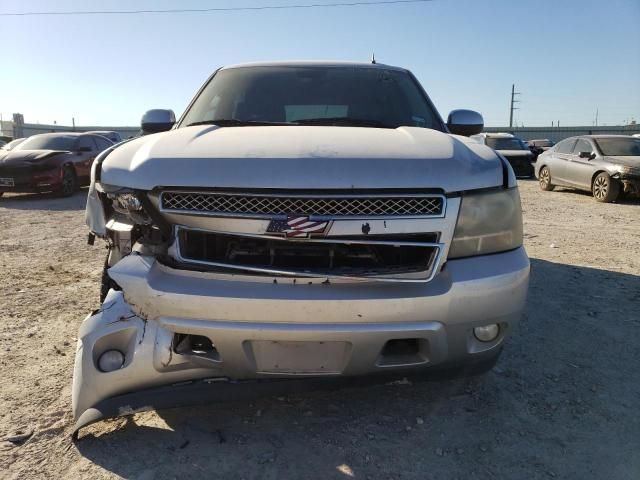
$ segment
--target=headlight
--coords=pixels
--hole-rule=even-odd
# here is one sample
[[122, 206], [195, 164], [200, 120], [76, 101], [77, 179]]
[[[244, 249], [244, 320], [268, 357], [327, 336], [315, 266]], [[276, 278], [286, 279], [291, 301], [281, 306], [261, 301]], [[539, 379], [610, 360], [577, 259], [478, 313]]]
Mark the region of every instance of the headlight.
[[487, 254], [510, 250], [521, 246], [523, 239], [523, 231], [520, 199], [517, 187], [494, 192], [474, 193], [463, 196], [454, 235], [448, 256], [450, 258], [455, 258]]
[[141, 202], [137, 197], [135, 192], [128, 190], [122, 190], [106, 194], [112, 201], [112, 206], [115, 211], [124, 215], [131, 219], [136, 224], [147, 225], [152, 223], [151, 220], [144, 210]]
[[115, 201], [117, 204], [123, 211], [122, 213], [127, 213], [131, 211], [140, 212], [143, 210], [142, 205], [134, 193], [120, 193], [115, 195]]

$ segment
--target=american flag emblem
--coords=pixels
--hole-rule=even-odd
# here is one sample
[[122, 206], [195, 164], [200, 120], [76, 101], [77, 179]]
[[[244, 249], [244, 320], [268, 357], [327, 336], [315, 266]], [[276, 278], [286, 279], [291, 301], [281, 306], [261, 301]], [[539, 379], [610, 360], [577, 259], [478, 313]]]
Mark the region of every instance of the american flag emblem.
[[330, 222], [328, 221], [316, 221], [310, 220], [308, 216], [289, 216], [285, 219], [275, 219], [271, 221], [267, 229], [267, 233], [278, 233], [285, 234], [286, 237], [298, 237], [307, 238], [312, 234], [320, 234], [325, 232]]

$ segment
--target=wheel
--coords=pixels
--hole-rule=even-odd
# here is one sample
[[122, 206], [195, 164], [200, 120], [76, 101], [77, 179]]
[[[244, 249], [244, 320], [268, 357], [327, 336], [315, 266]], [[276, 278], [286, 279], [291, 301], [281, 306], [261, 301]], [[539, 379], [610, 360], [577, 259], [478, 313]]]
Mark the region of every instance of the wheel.
[[60, 191], [60, 195], [64, 197], [68, 197], [72, 195], [77, 189], [77, 178], [74, 171], [72, 167], [67, 166], [63, 167], [63, 171], [62, 186]]
[[544, 191], [551, 191], [556, 187], [551, 182], [551, 177], [550, 172], [547, 166], [543, 166], [539, 172], [539, 181], [540, 189]]
[[592, 192], [595, 199], [600, 202], [607, 203], [615, 201], [618, 197], [620, 193], [620, 184], [607, 173], [606, 172], [602, 172], [594, 178], [592, 186]]
[[110, 289], [119, 289], [118, 285], [111, 279], [107, 272], [109, 265], [110, 250], [106, 257], [103, 268], [101, 280], [100, 299], [100, 303], [103, 303]]

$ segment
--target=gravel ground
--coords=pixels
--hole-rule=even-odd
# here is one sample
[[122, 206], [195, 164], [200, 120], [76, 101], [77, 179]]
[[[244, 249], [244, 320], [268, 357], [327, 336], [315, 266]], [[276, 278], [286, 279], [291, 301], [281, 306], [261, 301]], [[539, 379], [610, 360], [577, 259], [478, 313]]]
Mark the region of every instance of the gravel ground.
[[[76, 332], [83, 317], [97, 306], [99, 281], [104, 252], [100, 245], [87, 247], [83, 213], [85, 190], [66, 200], [36, 195], [5, 196], [0, 201], [0, 426], [0, 478], [242, 478], [247, 479], [300, 478], [443, 479], [456, 478], [584, 478], [640, 479], [640, 387], [637, 380], [640, 360], [640, 203], [598, 204], [588, 195], [566, 189], [540, 193], [535, 182], [521, 181], [527, 247], [532, 263], [532, 279], [527, 313], [495, 369], [483, 377], [461, 380], [389, 385], [264, 399], [243, 403], [145, 413], [130, 418], [105, 421], [85, 429], [78, 445], [71, 442], [71, 385]], [[19, 446], [4, 438], [19, 431], [34, 433]]]

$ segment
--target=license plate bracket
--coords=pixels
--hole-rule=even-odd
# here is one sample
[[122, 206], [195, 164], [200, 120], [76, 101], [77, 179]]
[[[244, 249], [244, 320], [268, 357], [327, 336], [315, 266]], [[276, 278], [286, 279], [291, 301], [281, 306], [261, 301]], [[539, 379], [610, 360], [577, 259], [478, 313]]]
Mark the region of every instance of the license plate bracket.
[[344, 368], [350, 347], [349, 342], [331, 341], [278, 341], [263, 340], [250, 342], [251, 348], [256, 365], [256, 371], [260, 373], [301, 374], [340, 374]]

